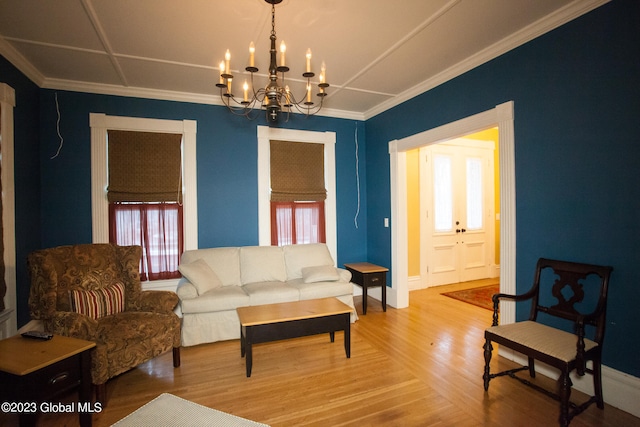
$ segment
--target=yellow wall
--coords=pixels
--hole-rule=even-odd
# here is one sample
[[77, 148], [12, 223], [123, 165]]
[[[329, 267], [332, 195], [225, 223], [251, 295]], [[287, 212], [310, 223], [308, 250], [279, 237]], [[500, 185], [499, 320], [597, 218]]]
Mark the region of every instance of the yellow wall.
[[408, 227], [408, 273], [409, 277], [420, 276], [420, 169], [419, 148], [406, 152], [407, 188], [407, 205]]
[[[409, 277], [420, 276], [420, 178], [420, 167], [419, 148], [406, 152], [407, 188], [407, 212], [408, 234], [408, 273]], [[471, 139], [495, 141], [496, 146], [494, 153], [494, 166], [495, 201], [494, 212], [500, 214], [499, 170], [498, 128], [494, 128], [464, 136]], [[500, 265], [500, 221], [495, 219], [495, 260], [496, 264]]]

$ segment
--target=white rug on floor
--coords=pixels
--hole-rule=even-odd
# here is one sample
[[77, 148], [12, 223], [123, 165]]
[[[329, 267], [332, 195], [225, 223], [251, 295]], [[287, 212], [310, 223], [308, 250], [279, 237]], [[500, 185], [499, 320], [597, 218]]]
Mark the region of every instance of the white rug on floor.
[[258, 426], [269, 427], [268, 425], [252, 421], [203, 406], [168, 393], [164, 393], [113, 425], [119, 427], [145, 427], [170, 426], [199, 427], [203, 426], [224, 427], [243, 427]]

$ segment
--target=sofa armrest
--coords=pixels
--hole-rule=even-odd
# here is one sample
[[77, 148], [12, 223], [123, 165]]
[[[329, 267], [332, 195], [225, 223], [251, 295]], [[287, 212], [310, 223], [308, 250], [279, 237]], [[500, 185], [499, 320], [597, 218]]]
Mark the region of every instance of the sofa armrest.
[[349, 270], [341, 268], [337, 268], [338, 272], [340, 276], [340, 281], [349, 282], [350, 282], [352, 277], [352, 273]]
[[177, 294], [171, 291], [148, 290], [140, 293], [139, 300], [136, 306], [136, 311], [141, 311], [163, 313], [167, 314], [172, 313], [174, 309], [177, 305], [179, 300]]
[[185, 300], [197, 298], [199, 295], [197, 290], [195, 286], [191, 283], [185, 279], [181, 279], [178, 284], [176, 292], [178, 296], [181, 300]]
[[96, 341], [96, 334], [98, 325], [98, 321], [85, 315], [74, 312], [70, 312], [56, 311], [51, 318], [45, 320], [44, 325], [45, 331], [55, 334], [91, 341]]

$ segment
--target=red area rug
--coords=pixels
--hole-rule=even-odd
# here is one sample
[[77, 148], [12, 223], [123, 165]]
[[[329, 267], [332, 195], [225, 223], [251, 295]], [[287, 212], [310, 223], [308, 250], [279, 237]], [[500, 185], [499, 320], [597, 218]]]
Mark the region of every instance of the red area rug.
[[456, 291], [442, 293], [442, 295], [487, 309], [493, 311], [492, 295], [499, 292], [499, 284], [494, 285], [492, 285], [474, 288]]

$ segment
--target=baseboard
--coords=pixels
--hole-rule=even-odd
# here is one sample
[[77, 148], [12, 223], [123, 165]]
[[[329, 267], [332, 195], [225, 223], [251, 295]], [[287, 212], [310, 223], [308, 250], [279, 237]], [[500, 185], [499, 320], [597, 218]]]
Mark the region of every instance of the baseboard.
[[[605, 403], [629, 413], [640, 418], [640, 407], [637, 402], [640, 402], [640, 378], [633, 376], [603, 365], [602, 370], [603, 396]], [[593, 395], [593, 383], [591, 375], [587, 374], [582, 377], [572, 374], [571, 379], [573, 383], [573, 388], [586, 394]], [[526, 357], [509, 349], [504, 348], [500, 348], [498, 352], [500, 356], [520, 364], [525, 365], [527, 361]], [[536, 361], [536, 372], [553, 379], [558, 379], [558, 371], [551, 367], [540, 362]]]
[[408, 287], [409, 291], [417, 290], [419, 289], [423, 289], [421, 276], [412, 276], [408, 278]]
[[494, 264], [490, 266], [491, 272], [490, 277], [493, 278], [499, 278], [500, 276], [500, 264]]

